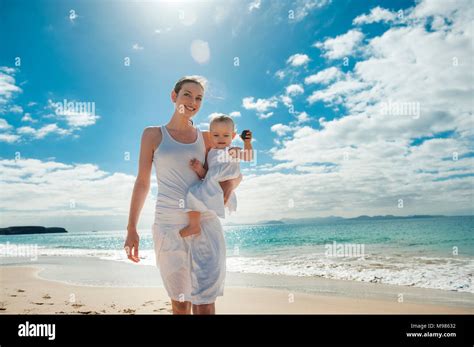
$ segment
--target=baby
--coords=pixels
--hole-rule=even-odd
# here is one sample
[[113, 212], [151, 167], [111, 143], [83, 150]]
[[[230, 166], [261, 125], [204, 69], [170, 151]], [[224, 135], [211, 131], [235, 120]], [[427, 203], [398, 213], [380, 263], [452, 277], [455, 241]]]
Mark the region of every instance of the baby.
[[198, 160], [193, 159], [190, 164], [192, 168], [203, 181], [199, 182], [191, 187], [186, 196], [186, 208], [189, 218], [189, 224], [180, 231], [180, 235], [184, 237], [200, 233], [200, 219], [201, 213], [210, 210], [214, 211], [219, 217], [225, 218], [225, 207], [228, 207], [230, 212], [236, 210], [237, 203], [235, 194], [233, 192], [228, 200], [226, 205], [224, 205], [224, 196], [223, 191], [219, 183], [240, 176], [240, 168], [239, 164], [240, 160], [252, 161], [252, 144], [251, 146], [252, 133], [248, 130], [244, 130], [241, 136], [244, 142], [244, 151], [237, 147], [229, 148], [232, 141], [236, 134], [234, 123], [231, 117], [226, 115], [221, 115], [213, 118], [210, 124], [210, 134], [212, 146], [207, 155], [207, 171]]

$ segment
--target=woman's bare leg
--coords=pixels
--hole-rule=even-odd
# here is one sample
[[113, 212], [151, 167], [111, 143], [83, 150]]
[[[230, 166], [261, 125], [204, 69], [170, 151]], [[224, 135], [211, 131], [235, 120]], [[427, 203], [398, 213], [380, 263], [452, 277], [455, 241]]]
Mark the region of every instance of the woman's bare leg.
[[194, 315], [214, 315], [215, 313], [215, 303], [211, 303], [213, 304], [194, 305], [192, 305], [192, 310]]
[[182, 302], [180, 301], [171, 300], [172, 304], [172, 310], [174, 315], [187, 315], [191, 314], [191, 302], [187, 301]]

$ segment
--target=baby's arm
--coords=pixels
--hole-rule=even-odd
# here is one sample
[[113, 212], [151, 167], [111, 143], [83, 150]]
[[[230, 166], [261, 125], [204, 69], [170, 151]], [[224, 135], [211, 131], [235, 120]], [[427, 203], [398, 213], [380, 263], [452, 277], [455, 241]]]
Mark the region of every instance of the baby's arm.
[[244, 149], [242, 150], [241, 148], [237, 147], [233, 147], [229, 149], [229, 154], [235, 158], [239, 158], [240, 160], [247, 161], [252, 161], [253, 159], [253, 148], [251, 143], [252, 137], [252, 132], [249, 130], [244, 130], [242, 133], [241, 137], [244, 142]]
[[200, 179], [204, 179], [207, 173], [207, 168], [204, 167], [208, 165], [204, 165], [197, 159], [193, 159], [190, 161], [190, 165], [193, 171], [196, 172], [196, 173]]

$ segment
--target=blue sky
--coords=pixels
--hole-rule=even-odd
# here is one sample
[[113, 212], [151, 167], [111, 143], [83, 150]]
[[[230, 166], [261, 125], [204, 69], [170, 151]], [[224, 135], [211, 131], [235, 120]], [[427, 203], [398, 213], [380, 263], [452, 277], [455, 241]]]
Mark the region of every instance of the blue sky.
[[[195, 121], [203, 130], [213, 112], [240, 113], [235, 119], [239, 129], [252, 128], [259, 157], [256, 165], [243, 164], [245, 179], [238, 193], [241, 208], [235, 219], [242, 221], [334, 215], [385, 214], [407, 215], [421, 213], [466, 214], [472, 212], [472, 107], [467, 100], [472, 96], [472, 51], [472, 30], [468, 27], [469, 1], [339, 1], [333, 0], [259, 1], [103, 2], [81, 1], [0, 1], [0, 33], [0, 138], [4, 194], [4, 224], [12, 224], [18, 215], [28, 222], [52, 224], [73, 220], [71, 228], [91, 228], [91, 221], [102, 228], [118, 228], [126, 222], [133, 178], [136, 173], [140, 134], [146, 126], [165, 124], [174, 110], [169, 95], [176, 80], [186, 74], [204, 75], [209, 82], [203, 106]], [[64, 100], [95, 103], [95, 114], [58, 114], [50, 105]], [[389, 103], [404, 106], [417, 105], [422, 112], [410, 114], [411, 108], [380, 115], [381, 105]], [[143, 228], [150, 223], [156, 183], [144, 212]], [[30, 209], [22, 204], [33, 197]], [[130, 152], [130, 160], [124, 160], [124, 152]], [[14, 65], [18, 56], [22, 65]], [[123, 63], [130, 58], [130, 67]]]

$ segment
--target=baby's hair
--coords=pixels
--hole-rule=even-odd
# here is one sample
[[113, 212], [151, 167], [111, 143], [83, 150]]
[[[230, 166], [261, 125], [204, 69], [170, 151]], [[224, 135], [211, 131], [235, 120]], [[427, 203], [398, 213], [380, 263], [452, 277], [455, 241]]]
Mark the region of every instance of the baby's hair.
[[221, 114], [214, 116], [211, 121], [209, 128], [212, 128], [212, 125], [218, 122], [227, 123], [231, 124], [233, 131], [235, 128], [235, 127], [233, 119], [229, 116], [225, 114]]
[[194, 83], [199, 85], [204, 91], [207, 83], [207, 81], [204, 77], [196, 75], [191, 75], [193, 76], [185, 76], [179, 79], [176, 83], [174, 87], [174, 90], [177, 95], [185, 83]]

